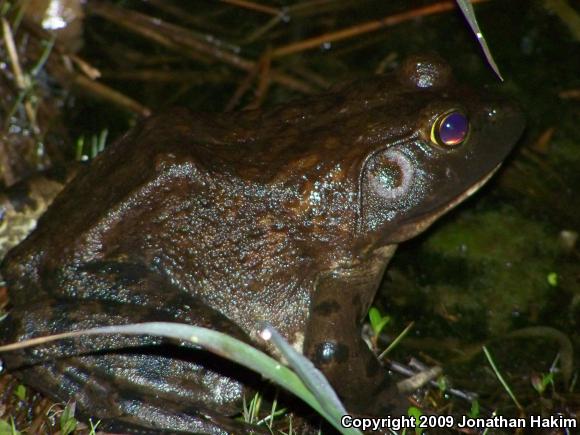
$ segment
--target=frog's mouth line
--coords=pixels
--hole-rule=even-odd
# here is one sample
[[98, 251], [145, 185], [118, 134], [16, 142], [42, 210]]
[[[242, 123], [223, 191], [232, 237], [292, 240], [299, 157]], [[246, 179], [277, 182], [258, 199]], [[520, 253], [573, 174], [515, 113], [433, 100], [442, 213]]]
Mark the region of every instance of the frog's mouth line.
[[[456, 199], [458, 203], [467, 198], [471, 196], [490, 180], [499, 169], [503, 165], [500, 163], [480, 180], [473, 185], [465, 192]], [[454, 199], [451, 208], [457, 204]]]
[[468, 189], [464, 192], [459, 195], [444, 207], [439, 210], [434, 212], [433, 216], [433, 220], [429, 222], [429, 225], [443, 215], [452, 209], [471, 196], [476, 192], [492, 178], [494, 174], [498, 171], [502, 164], [503, 163], [499, 163], [498, 165], [482, 178], [474, 184]]
[[404, 230], [401, 232], [402, 236], [399, 240], [393, 242], [398, 243], [408, 240], [424, 231], [443, 215], [477, 192], [482, 186], [488, 182], [499, 169], [503, 163], [500, 163], [482, 178], [476, 182], [470, 187], [452, 200], [443, 207], [424, 214], [419, 218], [404, 225], [409, 228], [409, 232]]

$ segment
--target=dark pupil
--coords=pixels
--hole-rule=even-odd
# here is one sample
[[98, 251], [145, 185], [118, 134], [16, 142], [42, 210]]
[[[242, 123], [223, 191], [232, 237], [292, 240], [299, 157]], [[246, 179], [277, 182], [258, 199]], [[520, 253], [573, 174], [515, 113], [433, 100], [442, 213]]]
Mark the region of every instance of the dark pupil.
[[466, 116], [459, 112], [454, 112], [447, 115], [442, 121], [439, 126], [439, 138], [443, 144], [451, 146], [460, 144], [465, 140], [468, 130], [468, 121]]

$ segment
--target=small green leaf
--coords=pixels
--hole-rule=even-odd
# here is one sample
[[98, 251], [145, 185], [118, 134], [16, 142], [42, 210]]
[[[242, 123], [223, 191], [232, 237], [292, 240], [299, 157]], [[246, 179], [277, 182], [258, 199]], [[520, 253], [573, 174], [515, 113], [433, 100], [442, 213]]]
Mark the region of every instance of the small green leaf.
[[439, 389], [441, 392], [445, 392], [447, 390], [449, 386], [448, 385], [447, 378], [444, 376], [439, 376], [437, 379], [437, 385]]
[[554, 373], [551, 372], [542, 376], [532, 376], [531, 383], [535, 390], [541, 395], [544, 393], [549, 384], [553, 384], [554, 377]]
[[369, 311], [369, 320], [375, 336], [378, 336], [386, 325], [390, 322], [390, 317], [387, 315], [383, 316], [380, 312], [376, 307], [371, 307]]
[[20, 435], [21, 433], [20, 431], [16, 430], [16, 429], [13, 418], [11, 416], [10, 421], [11, 422], [5, 421], [7, 420], [0, 419], [0, 435]]
[[19, 384], [16, 388], [14, 392], [15, 395], [18, 399], [23, 401], [26, 400], [26, 395], [27, 391], [25, 386], [21, 384]]
[[7, 421], [0, 419], [0, 435], [9, 434], [11, 430], [10, 422], [9, 424]]
[[478, 418], [480, 415], [480, 406], [478, 400], [473, 400], [471, 403], [471, 408], [469, 412], [469, 417], [472, 418]]
[[552, 272], [547, 275], [547, 281], [550, 286], [555, 287], [558, 285], [558, 274], [554, 272]]
[[61, 415], [60, 419], [61, 435], [68, 435], [75, 431], [77, 426], [78, 422], [74, 417], [76, 407], [74, 403], [72, 404], [67, 404], [64, 409]]
[[416, 421], [416, 425], [415, 432], [418, 435], [422, 433], [422, 429], [419, 426], [420, 422], [419, 419], [422, 415], [422, 411], [419, 408], [412, 406], [410, 407], [409, 407], [407, 412], [410, 417], [414, 417]]

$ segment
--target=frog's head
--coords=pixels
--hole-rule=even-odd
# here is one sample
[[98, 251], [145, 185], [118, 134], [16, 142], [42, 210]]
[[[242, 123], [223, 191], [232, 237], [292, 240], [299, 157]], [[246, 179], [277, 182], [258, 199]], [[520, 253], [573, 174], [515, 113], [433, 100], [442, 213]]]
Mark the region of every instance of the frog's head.
[[521, 135], [524, 125], [523, 116], [516, 106], [504, 99], [488, 97], [456, 84], [451, 75], [449, 67], [441, 59], [430, 57], [417, 57], [406, 60], [395, 77], [402, 90], [395, 98], [404, 99], [404, 104], [394, 105], [401, 110], [395, 115], [403, 120], [406, 129], [390, 139], [388, 144], [379, 144], [366, 156], [360, 172], [359, 232], [379, 244], [398, 243], [419, 234], [439, 217], [478, 190], [494, 173]]

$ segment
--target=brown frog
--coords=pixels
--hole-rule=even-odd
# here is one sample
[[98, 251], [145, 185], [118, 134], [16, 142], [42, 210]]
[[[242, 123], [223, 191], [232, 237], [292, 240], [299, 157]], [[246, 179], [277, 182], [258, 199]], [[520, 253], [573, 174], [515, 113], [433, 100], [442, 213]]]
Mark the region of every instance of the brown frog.
[[[6, 257], [1, 271], [8, 284], [13, 308], [2, 326], [4, 342], [89, 327], [149, 321], [173, 321], [214, 328], [263, 348], [256, 324], [267, 320], [295, 347], [321, 368], [351, 412], [382, 415], [396, 412], [399, 401], [382, 366], [360, 337], [360, 326], [373, 299], [384, 270], [397, 244], [418, 234], [485, 183], [520, 137], [524, 124], [520, 111], [506, 100], [489, 98], [454, 82], [448, 65], [437, 57], [416, 57], [406, 60], [395, 73], [355, 83], [308, 101], [288, 104], [269, 111], [252, 111], [223, 115], [194, 114], [182, 109], [148, 119], [104, 152], [57, 197], [32, 234]], [[200, 350], [172, 348], [155, 338], [94, 337], [5, 354], [6, 366], [17, 369], [24, 382], [60, 401], [74, 399], [80, 409], [112, 427], [135, 428], [137, 433], [160, 430], [218, 433], [247, 430], [226, 417], [238, 412], [245, 386], [252, 381], [241, 370]]]

